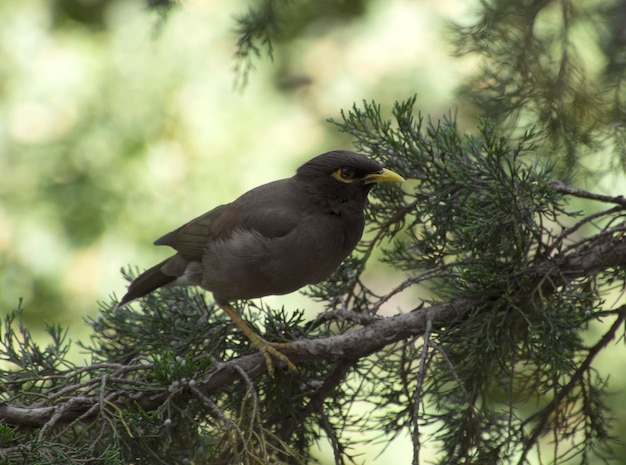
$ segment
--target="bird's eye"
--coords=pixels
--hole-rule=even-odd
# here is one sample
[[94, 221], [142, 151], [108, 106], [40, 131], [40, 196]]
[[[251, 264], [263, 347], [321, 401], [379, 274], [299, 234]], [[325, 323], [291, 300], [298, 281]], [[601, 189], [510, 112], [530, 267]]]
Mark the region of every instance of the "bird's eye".
[[359, 173], [353, 168], [343, 167], [345, 168], [340, 168], [334, 171], [332, 175], [336, 180], [344, 183], [349, 184], [357, 180]]
[[356, 169], [349, 167], [344, 167], [338, 169], [332, 173], [332, 177], [339, 181], [343, 183], [349, 184], [359, 179], [361, 174]]
[[350, 180], [355, 179], [356, 175], [356, 173], [354, 169], [347, 167], [343, 167], [345, 168], [341, 168], [340, 174], [343, 179]]

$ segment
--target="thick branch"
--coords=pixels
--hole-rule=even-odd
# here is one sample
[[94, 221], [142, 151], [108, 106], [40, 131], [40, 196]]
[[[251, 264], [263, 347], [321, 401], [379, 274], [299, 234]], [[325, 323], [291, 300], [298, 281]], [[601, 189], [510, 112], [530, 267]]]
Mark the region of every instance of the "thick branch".
[[[477, 303], [468, 299], [457, 299], [451, 302], [432, 305], [409, 313], [379, 319], [358, 330], [325, 338], [294, 341], [297, 353], [288, 355], [296, 363], [320, 360], [357, 360], [376, 352], [388, 345], [409, 338], [422, 336], [430, 320], [434, 329], [451, 323], [462, 311]], [[565, 286], [574, 279], [595, 274], [613, 268], [623, 266], [626, 262], [626, 240], [622, 235], [623, 231], [616, 228], [609, 233], [605, 232], [584, 241], [579, 246], [570, 248], [564, 253], [536, 265], [534, 274], [539, 282], [550, 283], [550, 289], [544, 287], [543, 292], [549, 292], [557, 287]], [[65, 401], [55, 406], [43, 407], [29, 407], [0, 404], [0, 422], [29, 427], [42, 427], [57, 413], [55, 423], [66, 423], [81, 417], [102, 399], [100, 395], [74, 397], [70, 409]], [[196, 388], [206, 394], [216, 392], [241, 379], [241, 371], [254, 375], [265, 369], [264, 358], [259, 354], [251, 354], [219, 365], [202, 379], [196, 381]], [[117, 393], [116, 401], [110, 403], [121, 408], [128, 404], [128, 400], [134, 401], [138, 406], [147, 411], [157, 409], [172, 394], [165, 389], [157, 392], [137, 392], [124, 399], [123, 392]], [[94, 417], [100, 409], [92, 409]]]
[[[426, 309], [382, 319], [368, 326], [352, 332], [320, 339], [299, 340], [293, 343], [297, 350], [296, 354], [289, 356], [295, 362], [304, 362], [323, 359], [359, 359], [377, 351], [389, 344], [413, 336], [422, 335], [427, 319], [431, 319], [434, 325], [442, 324], [454, 317], [455, 307], [468, 304], [460, 299], [457, 303], [436, 305]], [[206, 394], [218, 391], [241, 379], [237, 366], [248, 374], [255, 374], [265, 369], [264, 359], [260, 353], [255, 353], [221, 364], [201, 380], [196, 380], [196, 387]], [[0, 406], [0, 421], [8, 424], [32, 427], [42, 427], [64, 404], [51, 407], [19, 407], [5, 404]], [[165, 389], [160, 392], [138, 392], [130, 396], [131, 400], [146, 411], [154, 410], [172, 394]], [[80, 397], [81, 402], [70, 409], [64, 410], [58, 419], [57, 423], [67, 423], [79, 417], [100, 400], [100, 395]], [[118, 407], [122, 408], [128, 402], [120, 401]]]

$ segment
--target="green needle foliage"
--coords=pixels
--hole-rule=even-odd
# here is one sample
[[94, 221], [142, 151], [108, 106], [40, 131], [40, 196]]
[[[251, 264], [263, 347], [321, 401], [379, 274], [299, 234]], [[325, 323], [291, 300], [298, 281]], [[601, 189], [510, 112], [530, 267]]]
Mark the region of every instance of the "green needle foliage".
[[[367, 215], [370, 231], [355, 253], [328, 280], [305, 291], [328, 308], [313, 321], [305, 321], [304, 312], [243, 301], [237, 309], [268, 341], [293, 341], [297, 351], [289, 354], [298, 365], [296, 374], [280, 367], [273, 378], [261, 373], [265, 365], [224, 314], [197, 289], [165, 289], [144, 298], [139, 304], [116, 310], [113, 298], [92, 322], [91, 340], [80, 345], [89, 359], [81, 367], [67, 360], [68, 343], [61, 328], [49, 327], [50, 343], [45, 349], [34, 343], [20, 319], [21, 307], [5, 319], [1, 339], [0, 464], [223, 464], [310, 463], [312, 446], [321, 441], [330, 443], [336, 464], [358, 462], [359, 444], [409, 434], [413, 442], [412, 463], [428, 463], [422, 456], [425, 446], [440, 464], [523, 464], [539, 454], [543, 463], [590, 463], [594, 457], [610, 454], [612, 423], [607, 401], [608, 379], [595, 370], [594, 360], [624, 328], [625, 308], [607, 305], [609, 292], [624, 288], [626, 248], [625, 200], [576, 190], [554, 180], [551, 167], [540, 162], [531, 130], [515, 141], [502, 137], [490, 121], [483, 120], [474, 135], [460, 135], [453, 118], [428, 123], [414, 112], [414, 98], [395, 105], [389, 120], [377, 104], [366, 102], [344, 113], [337, 129], [352, 136], [358, 151], [379, 159], [409, 180], [403, 189], [382, 185], [373, 190]], [[382, 259], [404, 275], [402, 283], [382, 294], [370, 289], [362, 275], [375, 250], [381, 250]], [[610, 204], [610, 208], [586, 215], [567, 206], [572, 196]], [[382, 316], [382, 306], [399, 293], [410, 294], [399, 316]], [[593, 323], [603, 332], [599, 338], [588, 331]]]
[[580, 161], [603, 150], [612, 151], [614, 156], [600, 167], [597, 158], [589, 169], [594, 172], [607, 168], [616, 161], [623, 168], [625, 159], [623, 122], [626, 108], [624, 81], [626, 40], [623, 35], [626, 7], [623, 1], [603, 1], [501, 0], [494, 2], [482, 2], [473, 22], [454, 26], [454, 41], [459, 55], [477, 57], [481, 63], [477, 71], [460, 90], [461, 98], [473, 104], [480, 115], [490, 117], [509, 132], [516, 133], [532, 124], [537, 133], [537, 142], [544, 146], [545, 154], [559, 159], [559, 171], [570, 174], [581, 167]]

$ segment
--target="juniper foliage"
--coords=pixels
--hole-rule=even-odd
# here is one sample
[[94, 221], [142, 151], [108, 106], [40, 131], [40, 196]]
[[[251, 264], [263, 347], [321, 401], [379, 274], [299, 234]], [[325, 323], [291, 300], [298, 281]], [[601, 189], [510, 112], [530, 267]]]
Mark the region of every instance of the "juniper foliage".
[[[537, 135], [537, 143], [543, 144], [544, 156], [558, 159], [559, 172], [569, 176], [585, 167], [592, 173], [616, 167], [623, 169], [626, 153], [624, 149], [624, 118], [626, 114], [626, 96], [624, 84], [626, 37], [623, 32], [626, 21], [626, 1], [562, 1], [544, 0], [534, 1], [502, 0], [495, 2], [481, 2], [473, 21], [453, 26], [453, 40], [458, 54], [480, 60], [480, 65], [458, 92], [461, 99], [474, 105], [478, 114], [492, 119], [509, 134], [514, 134], [532, 125]], [[602, 165], [595, 155], [601, 151], [612, 152], [613, 156], [604, 158]], [[586, 161], [592, 155], [593, 163]]]
[[[624, 199], [579, 191], [554, 180], [551, 166], [539, 162], [532, 131], [513, 141], [501, 136], [490, 121], [483, 119], [474, 135], [460, 135], [453, 117], [429, 122], [414, 112], [415, 98], [395, 104], [389, 119], [373, 101], [356, 105], [332, 124], [353, 137], [356, 148], [409, 179], [403, 190], [382, 185], [373, 190], [367, 213], [369, 233], [353, 255], [328, 280], [305, 291], [328, 309], [310, 322], [298, 309], [272, 308], [257, 302], [240, 302], [238, 310], [268, 341], [296, 341], [297, 374], [280, 368], [273, 379], [263, 373], [263, 362], [222, 312], [197, 289], [165, 289], [144, 298], [139, 304], [115, 310], [115, 299], [102, 304], [89, 341], [79, 344], [88, 359], [81, 366], [67, 360], [70, 343], [61, 327], [48, 327], [50, 344], [39, 346], [20, 322], [21, 306], [5, 319], [1, 339], [0, 464], [40, 464], [307, 463], [317, 442], [330, 443], [336, 464], [355, 462], [362, 445], [408, 433], [413, 442], [413, 464], [426, 463], [422, 453], [426, 446], [440, 464], [525, 464], [537, 453], [545, 463], [585, 463], [610, 452], [612, 425], [607, 400], [610, 384], [594, 367], [594, 360], [624, 328], [625, 308], [607, 303], [608, 292], [625, 286]], [[399, 285], [383, 293], [373, 291], [362, 274], [374, 258], [374, 249], [404, 276]], [[567, 199], [573, 196], [609, 203], [612, 207], [590, 214], [570, 209]], [[391, 298], [404, 292], [407, 305], [393, 318], [382, 313]], [[397, 321], [413, 322], [394, 330]], [[602, 336], [593, 338], [592, 325]]]

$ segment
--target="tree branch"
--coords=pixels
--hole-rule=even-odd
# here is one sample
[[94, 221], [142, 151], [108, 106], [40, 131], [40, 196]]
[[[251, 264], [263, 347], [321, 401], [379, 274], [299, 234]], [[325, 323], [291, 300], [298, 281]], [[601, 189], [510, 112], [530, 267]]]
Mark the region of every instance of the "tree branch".
[[[434, 329], [451, 323], [468, 308], [478, 303], [470, 299], [460, 298], [449, 302], [434, 304], [428, 307], [421, 307], [414, 311], [372, 321], [365, 327], [346, 333], [318, 339], [298, 340], [292, 343], [298, 351], [289, 357], [297, 363], [321, 360], [351, 361], [360, 359], [378, 351], [390, 344], [409, 338], [422, 336], [430, 320]], [[559, 287], [568, 285], [572, 280], [617, 267], [622, 267], [626, 260], [626, 241], [624, 234], [626, 227], [622, 225], [612, 229], [610, 234], [605, 232], [581, 242], [579, 246], [569, 248], [568, 252], [538, 263], [534, 269], [535, 282], [550, 283], [550, 289], [542, 289], [549, 292]], [[82, 416], [83, 421], [91, 420], [101, 410], [95, 407], [102, 399], [101, 393], [82, 397], [75, 390], [67, 390], [74, 395], [69, 399], [56, 399], [58, 405], [34, 407], [0, 404], [0, 422], [12, 425], [28, 427], [43, 427], [47, 424], [53, 425], [66, 424]], [[201, 392], [207, 395], [221, 390], [241, 379], [243, 372], [250, 376], [261, 372], [266, 368], [262, 354], [256, 353], [222, 363], [200, 379], [196, 379], [194, 393]], [[126, 396], [122, 392], [106, 403], [118, 408], [125, 408], [131, 402], [146, 411], [155, 410], [172, 395], [166, 388], [160, 390], [140, 391]], [[123, 382], [127, 373], [151, 369], [151, 365], [142, 364], [130, 365], [122, 370], [116, 363], [113, 367]], [[180, 397], [190, 398], [194, 395], [189, 389], [181, 389]], [[107, 405], [99, 405], [103, 409], [112, 408]], [[77, 370], [85, 371], [89, 367], [81, 367]]]
[[626, 319], [626, 306], [623, 306], [616, 310], [619, 316], [610, 328], [594, 346], [589, 349], [587, 356], [578, 368], [575, 373], [564, 388], [563, 387], [545, 408], [526, 419], [525, 424], [536, 422], [531, 434], [524, 441], [524, 448], [520, 457], [518, 464], [523, 465], [526, 461], [527, 455], [534, 446], [544, 432], [549, 419], [559, 407], [565, 398], [579, 385], [580, 381], [587, 371], [595, 358], [600, 352], [604, 348], [615, 338], [617, 332], [623, 324]]
[[575, 197], [600, 201], [606, 203], [611, 203], [626, 207], [626, 199], [623, 195], [615, 196], [609, 196], [590, 192], [569, 186], [558, 180], [554, 180], [552, 183], [553, 188], [558, 192], [565, 195], [571, 195]]

